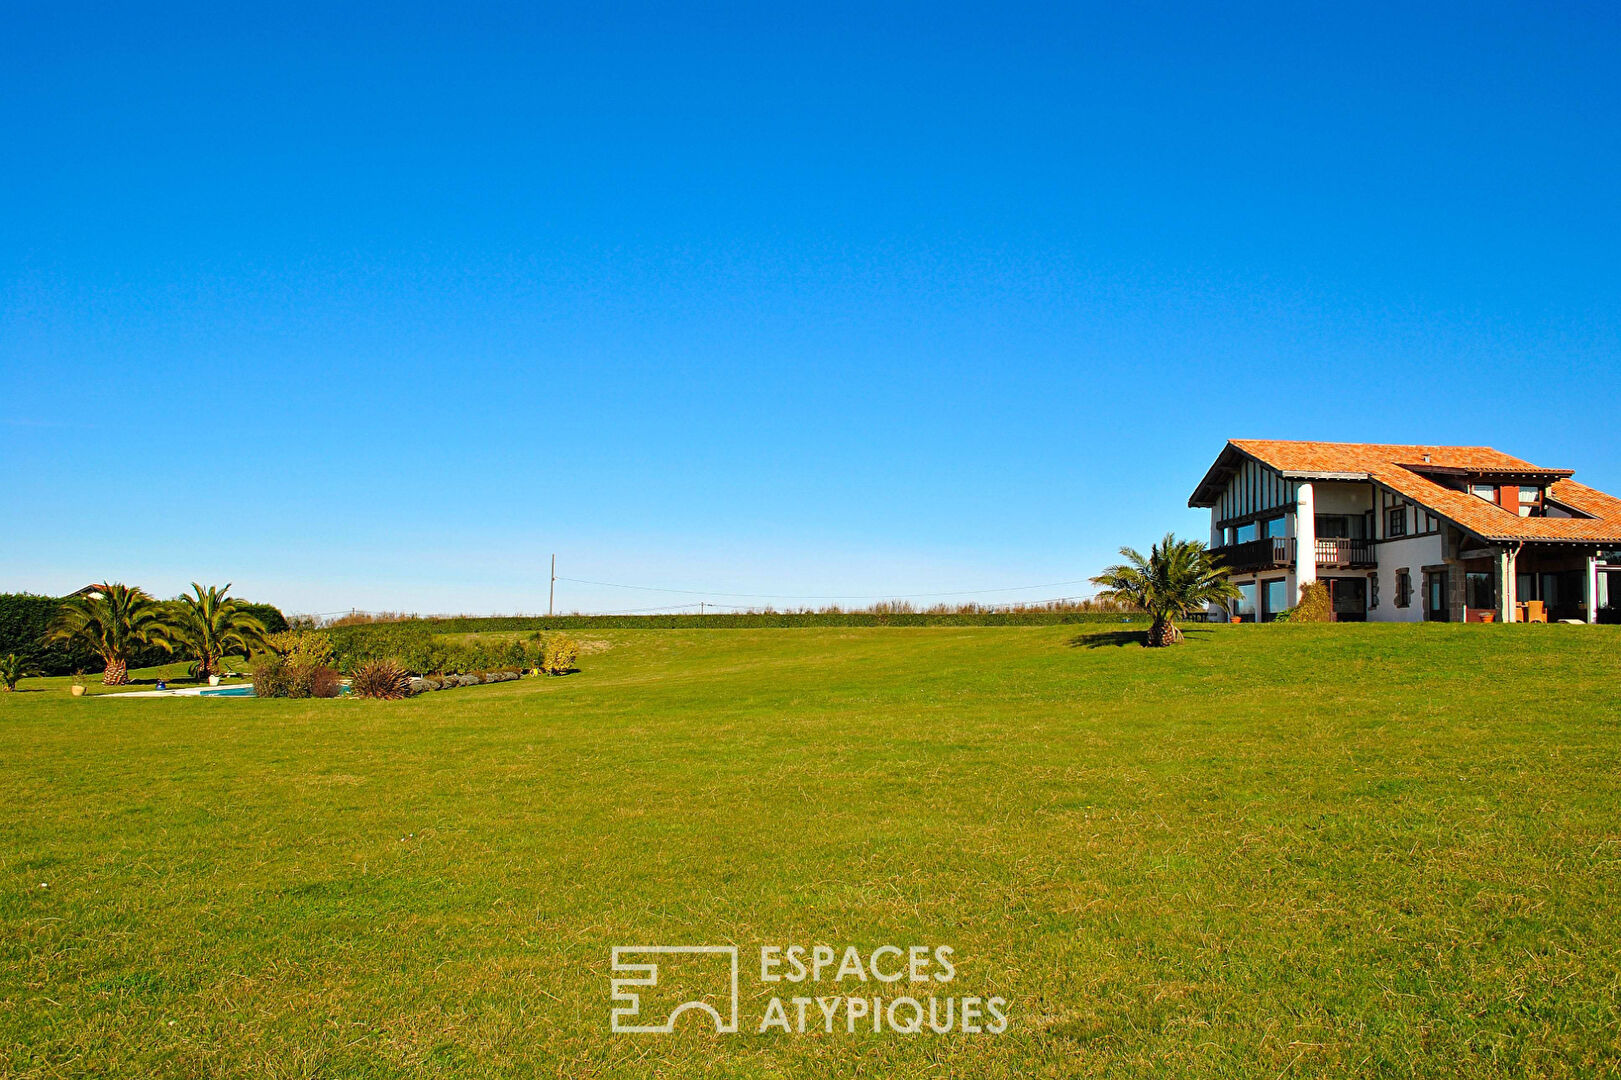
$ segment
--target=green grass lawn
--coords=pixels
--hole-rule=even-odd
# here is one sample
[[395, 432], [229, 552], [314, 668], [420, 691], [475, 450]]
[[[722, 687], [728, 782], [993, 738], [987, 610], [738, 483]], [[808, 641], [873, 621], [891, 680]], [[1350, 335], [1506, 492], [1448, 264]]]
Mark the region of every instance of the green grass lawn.
[[[1621, 627], [1419, 625], [1214, 627], [1172, 650], [1145, 650], [1073, 627], [610, 632], [573, 676], [452, 690], [402, 702], [70, 699], [63, 680], [32, 680], [0, 701], [0, 1071], [5, 1076], [1010, 1076], [1599, 1075], [1621, 1066]], [[880, 984], [761, 985], [759, 945], [952, 946], [958, 975], [931, 993], [1006, 997], [1012, 1022], [1004, 1035], [755, 1032], [769, 993], [896, 995]], [[673, 1036], [610, 1033], [609, 950], [650, 943], [740, 945], [743, 1032], [720, 1036], [689, 1014]]]

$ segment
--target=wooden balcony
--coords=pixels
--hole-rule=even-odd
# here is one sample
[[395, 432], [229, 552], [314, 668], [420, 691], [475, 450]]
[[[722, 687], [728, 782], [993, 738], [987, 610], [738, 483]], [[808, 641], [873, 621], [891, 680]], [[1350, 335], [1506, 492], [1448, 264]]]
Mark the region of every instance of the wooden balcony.
[[[1251, 571], [1290, 568], [1295, 561], [1296, 543], [1295, 538], [1267, 537], [1214, 549], [1212, 554], [1225, 569], [1234, 573]], [[1369, 568], [1375, 565], [1375, 546], [1371, 541], [1359, 539], [1320, 539], [1315, 542], [1316, 565], [1327, 568]]]
[[1230, 572], [1240, 572], [1290, 567], [1294, 561], [1295, 543], [1294, 538], [1268, 537], [1217, 548], [1212, 553], [1221, 566]]
[[1370, 568], [1376, 565], [1375, 546], [1371, 541], [1363, 539], [1317, 539], [1316, 544], [1316, 562], [1319, 567], [1344, 568]]

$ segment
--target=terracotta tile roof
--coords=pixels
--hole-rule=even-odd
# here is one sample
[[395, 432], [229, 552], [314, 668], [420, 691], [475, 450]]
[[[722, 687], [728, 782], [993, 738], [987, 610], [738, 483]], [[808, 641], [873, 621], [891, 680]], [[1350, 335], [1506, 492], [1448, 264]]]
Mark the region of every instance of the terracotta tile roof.
[[[1489, 447], [1432, 446], [1260, 440], [1231, 440], [1228, 446], [1284, 473], [1355, 474], [1376, 480], [1421, 506], [1490, 541], [1534, 540], [1621, 543], [1621, 500], [1569, 479], [1569, 470], [1542, 468]], [[1420, 473], [1426, 466], [1473, 471], [1539, 475], [1548, 485], [1548, 495], [1556, 502], [1593, 517], [1524, 517], [1466, 492], [1451, 489]]]

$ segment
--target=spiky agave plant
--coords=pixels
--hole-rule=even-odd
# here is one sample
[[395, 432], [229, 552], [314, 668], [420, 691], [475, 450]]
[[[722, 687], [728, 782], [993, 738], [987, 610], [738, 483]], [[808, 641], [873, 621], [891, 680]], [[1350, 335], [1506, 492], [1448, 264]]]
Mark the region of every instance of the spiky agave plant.
[[202, 680], [219, 673], [224, 656], [234, 654], [244, 656], [264, 643], [266, 628], [260, 620], [247, 611], [244, 601], [228, 596], [231, 585], [204, 587], [194, 581], [191, 595], [182, 595], [176, 608], [176, 616], [171, 631], [174, 644], [193, 659], [192, 677]]
[[1146, 644], [1155, 647], [1171, 645], [1183, 637], [1174, 622], [1213, 602], [1227, 602], [1241, 595], [1202, 543], [1196, 540], [1179, 540], [1169, 532], [1160, 543], [1153, 546], [1147, 558], [1130, 546], [1119, 549], [1128, 562], [1109, 567], [1090, 581], [1103, 588], [1099, 598], [1131, 604], [1148, 613], [1152, 620]]
[[51, 642], [83, 643], [102, 657], [104, 664], [103, 684], [110, 686], [128, 684], [128, 658], [138, 647], [149, 646], [173, 652], [166, 612], [145, 590], [118, 583], [104, 583], [66, 600], [47, 638]]
[[408, 672], [393, 660], [372, 660], [363, 664], [355, 670], [350, 683], [351, 694], [359, 697], [383, 699], [399, 699], [409, 696], [411, 687], [411, 678]]

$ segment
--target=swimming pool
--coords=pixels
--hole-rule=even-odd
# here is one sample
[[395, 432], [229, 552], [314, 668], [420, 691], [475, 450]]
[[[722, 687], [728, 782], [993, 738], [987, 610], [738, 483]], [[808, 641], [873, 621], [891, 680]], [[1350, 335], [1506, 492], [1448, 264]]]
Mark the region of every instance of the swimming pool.
[[198, 695], [207, 697], [222, 696], [249, 697], [254, 696], [254, 687], [250, 684], [200, 690]]

